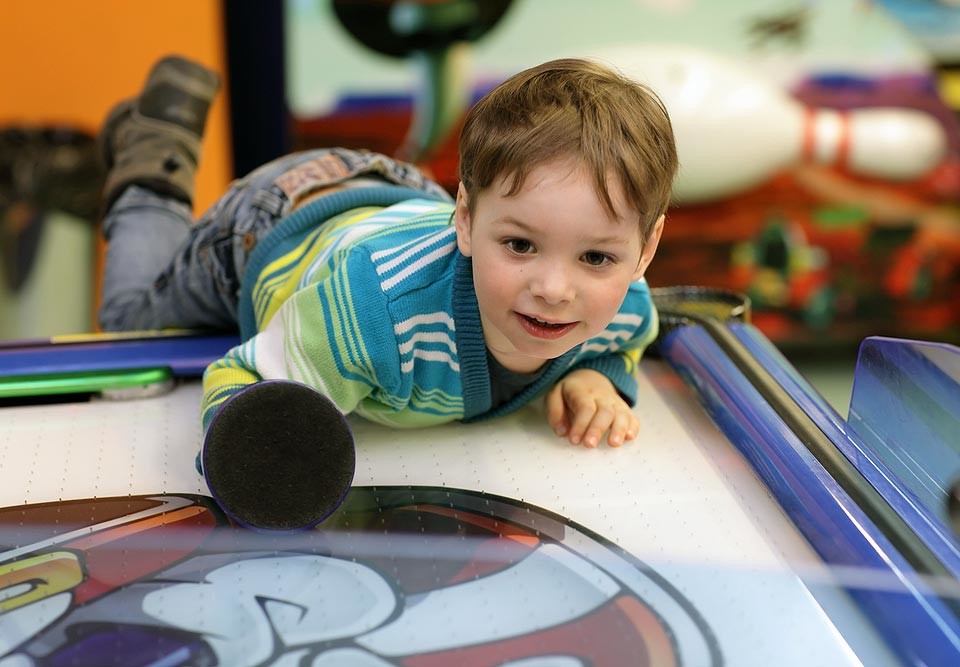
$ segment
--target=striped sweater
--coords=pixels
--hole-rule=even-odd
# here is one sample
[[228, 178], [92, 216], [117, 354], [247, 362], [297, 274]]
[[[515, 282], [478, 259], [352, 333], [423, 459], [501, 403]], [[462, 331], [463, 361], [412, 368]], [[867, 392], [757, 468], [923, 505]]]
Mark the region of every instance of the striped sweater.
[[205, 431], [218, 407], [238, 390], [262, 379], [289, 379], [307, 384], [325, 394], [345, 413], [355, 412], [366, 418], [395, 427], [418, 427], [458, 420], [473, 421], [507, 414], [527, 403], [574, 368], [593, 368], [607, 375], [631, 404], [636, 396], [635, 365], [657, 331], [657, 320], [646, 282], [633, 283], [617, 316], [605, 331], [550, 362], [541, 377], [508, 402], [492, 410], [486, 351], [473, 282], [471, 261], [457, 250], [451, 203], [424, 199], [424, 193], [396, 186], [340, 191], [305, 206], [283, 220], [254, 250], [244, 275], [239, 306], [242, 343], [208, 367], [204, 375], [203, 426]]

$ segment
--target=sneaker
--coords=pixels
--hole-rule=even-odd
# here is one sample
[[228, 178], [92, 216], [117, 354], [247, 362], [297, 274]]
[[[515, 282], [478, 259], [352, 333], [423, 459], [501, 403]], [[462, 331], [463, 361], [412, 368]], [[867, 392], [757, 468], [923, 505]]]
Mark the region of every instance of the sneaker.
[[184, 129], [197, 138], [202, 137], [209, 107], [220, 85], [220, 78], [218, 74], [196, 63], [177, 56], [170, 56], [159, 61], [152, 69], [135, 109], [142, 117], [170, 123]]
[[123, 101], [113, 108], [104, 124], [99, 137], [100, 151], [105, 165], [109, 171], [104, 191], [105, 210], [130, 185], [140, 185], [192, 204], [195, 170], [199, 159], [201, 142], [209, 109], [220, 85], [220, 78], [218, 74], [196, 63], [178, 56], [169, 56], [156, 63], [149, 74], [139, 97]]

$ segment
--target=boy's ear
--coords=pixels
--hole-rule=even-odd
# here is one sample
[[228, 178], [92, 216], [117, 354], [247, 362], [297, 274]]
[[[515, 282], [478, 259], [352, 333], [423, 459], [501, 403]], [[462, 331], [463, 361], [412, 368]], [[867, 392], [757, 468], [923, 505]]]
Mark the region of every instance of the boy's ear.
[[664, 226], [665, 219], [665, 215], [661, 215], [658, 219], [653, 229], [646, 240], [642, 251], [640, 261], [633, 276], [634, 281], [639, 280], [645, 273], [657, 250]]
[[458, 249], [460, 250], [461, 254], [467, 257], [471, 257], [470, 230], [470, 215], [468, 203], [468, 197], [464, 185], [460, 182], [457, 193], [455, 212], [455, 223]]

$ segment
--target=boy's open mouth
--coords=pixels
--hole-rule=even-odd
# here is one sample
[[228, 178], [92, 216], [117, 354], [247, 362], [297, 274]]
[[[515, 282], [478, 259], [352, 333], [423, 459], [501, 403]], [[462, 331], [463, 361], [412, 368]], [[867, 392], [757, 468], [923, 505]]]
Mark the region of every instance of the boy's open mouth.
[[576, 326], [577, 322], [565, 322], [559, 323], [553, 322], [549, 322], [530, 316], [520, 313], [516, 313], [522, 326], [526, 332], [538, 338], [553, 339], [560, 338]]

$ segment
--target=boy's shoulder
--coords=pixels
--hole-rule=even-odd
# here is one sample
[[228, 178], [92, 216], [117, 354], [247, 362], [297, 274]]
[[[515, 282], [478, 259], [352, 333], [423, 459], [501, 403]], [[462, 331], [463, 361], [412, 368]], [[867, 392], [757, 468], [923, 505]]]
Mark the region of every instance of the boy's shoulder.
[[365, 252], [376, 266], [378, 274], [384, 275], [408, 269], [413, 265], [427, 264], [438, 245], [443, 246], [455, 241], [455, 227], [451, 222], [453, 207], [452, 203], [423, 199], [405, 201], [385, 208], [366, 219], [365, 223], [374, 229], [365, 235], [361, 244]]
[[641, 279], [631, 283], [618, 311], [604, 331], [598, 335], [602, 338], [609, 338], [612, 334], [621, 335], [625, 332], [632, 334], [636, 331], [648, 329], [657, 315], [649, 287], [645, 279]]
[[[349, 251], [354, 266], [351, 272], [361, 270], [376, 281], [378, 289], [394, 301], [409, 292], [440, 285], [449, 274], [456, 255], [456, 241], [455, 226], [451, 223], [452, 203], [426, 199], [405, 201], [383, 209], [365, 220], [368, 230]], [[362, 270], [357, 262], [368, 267]]]
[[618, 312], [603, 331], [583, 343], [575, 361], [611, 353], [628, 346], [636, 347], [639, 343], [641, 349], [650, 344], [655, 337], [659, 328], [657, 312], [653, 302], [649, 287], [645, 279], [641, 279], [631, 284]]
[[613, 322], [624, 321], [633, 323], [639, 326], [644, 324], [644, 322], [656, 316], [656, 311], [649, 286], [645, 278], [640, 278], [639, 280], [631, 283], [622, 304]]
[[363, 235], [362, 245], [375, 259], [400, 254], [416, 246], [419, 241], [453, 226], [450, 221], [454, 208], [452, 203], [428, 199], [410, 199], [387, 207], [366, 218], [363, 224], [370, 230]]

